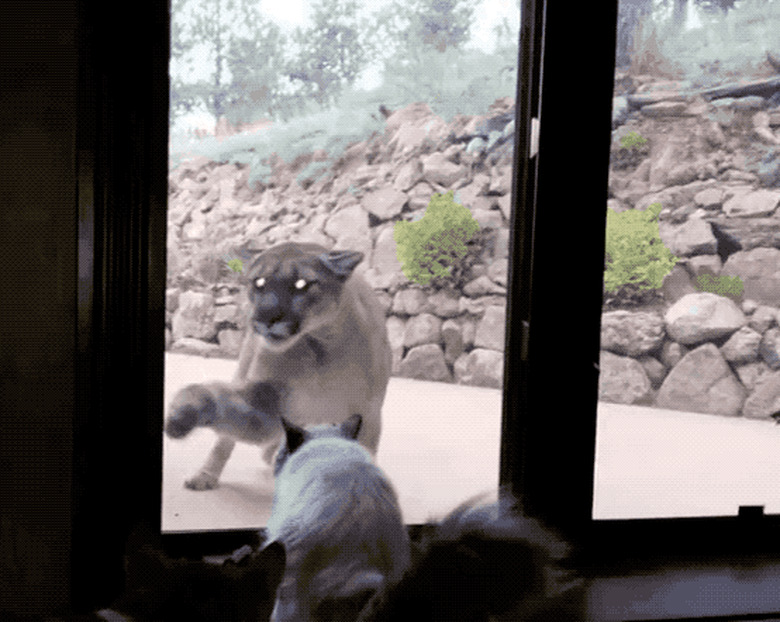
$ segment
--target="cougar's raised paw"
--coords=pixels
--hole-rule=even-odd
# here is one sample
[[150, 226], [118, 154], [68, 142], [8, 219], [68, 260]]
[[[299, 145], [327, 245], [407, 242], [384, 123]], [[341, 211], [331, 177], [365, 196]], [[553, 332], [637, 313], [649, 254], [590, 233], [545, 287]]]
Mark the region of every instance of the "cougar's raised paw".
[[191, 432], [195, 427], [203, 425], [213, 417], [216, 406], [213, 398], [207, 388], [198, 385], [190, 385], [180, 390], [174, 397], [169, 408], [169, 414], [165, 423], [165, 433], [172, 438], [182, 438]]
[[200, 472], [193, 477], [185, 481], [185, 487], [189, 489], [198, 491], [215, 489], [218, 485], [217, 478], [210, 474], [202, 472]]

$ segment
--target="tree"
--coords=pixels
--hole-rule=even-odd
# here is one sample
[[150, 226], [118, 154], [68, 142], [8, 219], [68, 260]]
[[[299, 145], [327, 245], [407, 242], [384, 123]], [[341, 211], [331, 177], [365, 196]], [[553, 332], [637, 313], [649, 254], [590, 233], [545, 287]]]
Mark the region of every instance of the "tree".
[[293, 94], [284, 92], [284, 78], [287, 62], [282, 52], [287, 47], [287, 39], [276, 24], [259, 19], [253, 26], [251, 34], [244, 36], [235, 36], [231, 39], [226, 55], [226, 63], [231, 77], [227, 99], [226, 117], [234, 124], [254, 121], [263, 116], [286, 118], [295, 106]]
[[619, 67], [625, 67], [631, 63], [631, 55], [634, 45], [634, 36], [641, 20], [652, 13], [653, 5], [653, 0], [623, 0], [619, 3], [618, 10], [617, 41], [616, 52], [616, 65]]
[[286, 73], [297, 86], [302, 96], [311, 98], [321, 105], [335, 100], [345, 86], [353, 84], [356, 78], [368, 63], [371, 57], [366, 41], [370, 29], [358, 16], [358, 3], [354, 0], [320, 0], [312, 5], [312, 26], [306, 29], [297, 28], [292, 38], [298, 50]]
[[466, 0], [421, 0], [411, 3], [400, 0], [395, 0], [377, 14], [377, 30], [376, 35], [387, 56], [400, 56], [432, 49], [442, 52], [451, 48], [459, 48], [470, 39], [470, 28], [474, 18], [474, 11], [473, 3]]
[[247, 114], [250, 109], [275, 106], [273, 96], [277, 91], [285, 39], [278, 27], [263, 18], [257, 0], [172, 0], [171, 53], [172, 64], [177, 66], [178, 72], [171, 82], [171, 109], [175, 112], [190, 109], [201, 101], [215, 118]]

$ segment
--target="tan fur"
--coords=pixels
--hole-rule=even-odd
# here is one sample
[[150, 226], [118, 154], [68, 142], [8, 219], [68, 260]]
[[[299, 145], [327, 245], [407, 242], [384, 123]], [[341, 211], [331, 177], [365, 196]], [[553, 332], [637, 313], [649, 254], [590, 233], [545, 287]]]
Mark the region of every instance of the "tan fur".
[[[352, 414], [361, 414], [364, 422], [357, 440], [376, 455], [381, 431], [381, 410], [391, 370], [391, 352], [387, 336], [384, 314], [372, 289], [359, 274], [352, 273], [344, 284], [337, 304], [324, 305], [315, 316], [306, 318], [300, 333], [280, 346], [270, 344], [249, 326], [246, 331], [239, 357], [238, 367], [231, 384], [238, 388], [257, 382], [280, 383], [285, 389], [281, 410], [284, 417], [299, 426], [343, 421]], [[232, 438], [221, 435], [200, 471], [185, 484], [194, 489], [214, 488], [237, 440], [266, 445], [265, 458], [269, 464], [283, 433], [279, 424], [272, 434], [263, 438]]]

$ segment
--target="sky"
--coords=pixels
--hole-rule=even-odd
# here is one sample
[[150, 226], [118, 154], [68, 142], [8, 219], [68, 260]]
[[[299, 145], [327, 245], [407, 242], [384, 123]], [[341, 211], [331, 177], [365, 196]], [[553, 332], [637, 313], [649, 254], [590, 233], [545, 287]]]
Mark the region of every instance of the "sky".
[[[473, 2], [479, 7], [475, 12], [477, 20], [472, 29], [473, 35], [473, 44], [487, 52], [493, 51], [493, 34], [492, 30], [505, 16], [509, 21], [511, 27], [519, 29], [519, 13], [516, 0], [484, 0]], [[306, 26], [308, 19], [308, 7], [310, 3], [308, 0], [261, 0], [261, 5], [265, 13], [280, 25], [291, 29], [297, 26]], [[372, 10], [388, 4], [387, 0], [369, 0], [364, 3], [368, 9]]]

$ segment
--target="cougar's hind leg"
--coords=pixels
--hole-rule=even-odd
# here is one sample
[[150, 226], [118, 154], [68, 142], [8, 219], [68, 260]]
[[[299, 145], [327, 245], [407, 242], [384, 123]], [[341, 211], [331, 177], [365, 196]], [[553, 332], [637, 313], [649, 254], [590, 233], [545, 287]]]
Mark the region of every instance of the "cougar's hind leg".
[[185, 481], [185, 486], [190, 489], [195, 490], [209, 490], [217, 487], [219, 478], [235, 446], [235, 441], [229, 438], [220, 436], [212, 448], [207, 459], [198, 472], [191, 478]]

